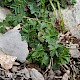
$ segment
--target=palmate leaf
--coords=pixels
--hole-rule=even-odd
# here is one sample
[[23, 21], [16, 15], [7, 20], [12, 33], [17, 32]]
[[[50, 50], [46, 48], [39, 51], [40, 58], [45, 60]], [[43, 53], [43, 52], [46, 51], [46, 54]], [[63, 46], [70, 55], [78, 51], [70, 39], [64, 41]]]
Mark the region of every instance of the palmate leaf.
[[47, 43], [48, 42], [50, 45], [53, 40], [53, 43], [56, 39], [57, 40], [58, 33], [51, 25], [47, 24], [45, 31], [44, 35], [43, 33], [44, 40], [45, 38]]
[[23, 19], [23, 15], [22, 14], [14, 15], [16, 14], [11, 14], [7, 16], [6, 19], [1, 23], [4, 25], [8, 27], [11, 26], [17, 26], [17, 24], [21, 23], [19, 22], [24, 22]]
[[32, 15], [33, 13], [36, 17], [39, 13], [40, 9], [36, 4], [36, 0], [27, 0], [28, 6], [31, 12]]
[[16, 14], [20, 14], [20, 13], [24, 14], [24, 9], [26, 4], [26, 0], [20, 0], [22, 1], [18, 0], [14, 0], [14, 2], [10, 7], [15, 13]]
[[47, 54], [45, 53], [43, 48], [41, 44], [38, 44], [36, 47], [36, 49], [32, 51], [28, 57], [29, 61], [31, 58], [31, 61], [36, 62], [38, 62], [42, 67], [42, 65], [46, 65], [47, 66], [49, 62], [49, 58]]
[[[54, 60], [54, 64], [55, 62], [57, 66], [58, 65], [64, 64], [62, 65], [67, 64], [68, 64], [70, 59], [69, 51], [70, 50], [66, 48], [61, 44], [59, 44], [58, 48], [56, 50], [58, 54], [56, 55], [55, 53], [55, 57], [53, 58]], [[57, 59], [57, 63], [56, 61]]]

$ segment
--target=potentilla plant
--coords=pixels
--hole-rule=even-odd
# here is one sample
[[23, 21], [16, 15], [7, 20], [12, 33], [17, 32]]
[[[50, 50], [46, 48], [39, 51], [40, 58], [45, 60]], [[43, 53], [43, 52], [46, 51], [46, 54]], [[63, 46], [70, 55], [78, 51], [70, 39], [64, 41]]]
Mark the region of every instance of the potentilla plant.
[[12, 14], [8, 15], [7, 15], [6, 19], [2, 22], [0, 22], [0, 27], [1, 25], [0, 32], [6, 32], [6, 30], [5, 26], [8, 27], [12, 26], [13, 27], [17, 25], [17, 24], [21, 24], [22, 28], [20, 31], [23, 41], [25, 39], [28, 43], [30, 53], [27, 59], [28, 60], [34, 63], [40, 64], [41, 68], [43, 68], [47, 67], [50, 63], [50, 62], [54, 63], [50, 66], [52, 66], [54, 70], [55, 69], [61, 65], [66, 64], [68, 64], [70, 58], [69, 51], [64, 45], [63, 43], [58, 43], [58, 31], [56, 29], [57, 26], [54, 26], [54, 25], [56, 22], [56, 15], [52, 14], [54, 13], [52, 7], [51, 3], [49, 2], [51, 1], [54, 6], [52, 6], [56, 9], [58, 9], [57, 6], [58, 8], [57, 1], [60, 5], [60, 6], [65, 8], [66, 5], [71, 5], [75, 3], [75, 0], [59, 0], [59, 1], [57, 0], [1, 0], [0, 3], [1, 1], [0, 5], [7, 8], [11, 10]]

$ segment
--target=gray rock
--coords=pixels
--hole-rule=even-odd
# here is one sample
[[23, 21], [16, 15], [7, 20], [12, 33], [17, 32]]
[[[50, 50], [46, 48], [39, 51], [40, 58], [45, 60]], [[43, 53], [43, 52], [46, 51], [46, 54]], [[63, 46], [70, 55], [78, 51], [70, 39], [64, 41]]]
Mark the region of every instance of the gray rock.
[[76, 48], [80, 45], [76, 44], [71, 44], [70, 47], [69, 51], [71, 56], [71, 57], [76, 58], [80, 57], [80, 51]]
[[[21, 70], [16, 74], [22, 76], [27, 80], [29, 80], [30, 76], [29, 70], [26, 68], [25, 68]], [[22, 78], [22, 80], [23, 80], [23, 79]]]
[[0, 36], [0, 52], [6, 54], [13, 56], [16, 56], [19, 61], [24, 62], [25, 61], [27, 56], [28, 56], [29, 52], [27, 42], [26, 41], [22, 41], [21, 37], [21, 33], [20, 35], [19, 30], [15, 29], [11, 29], [13, 30], [10, 30], [4, 34]]
[[44, 80], [44, 79], [43, 75], [34, 68], [32, 68], [30, 72], [31, 78], [33, 80]]
[[1, 22], [7, 17], [5, 16], [11, 13], [8, 9], [0, 7], [0, 22]]
[[62, 10], [63, 17], [65, 25], [65, 27], [68, 31], [69, 29], [72, 34], [74, 36], [80, 39], [80, 34], [79, 36], [80, 32], [80, 28], [79, 23], [80, 25], [80, 0], [75, 0], [78, 2], [73, 6], [69, 7], [66, 9]]

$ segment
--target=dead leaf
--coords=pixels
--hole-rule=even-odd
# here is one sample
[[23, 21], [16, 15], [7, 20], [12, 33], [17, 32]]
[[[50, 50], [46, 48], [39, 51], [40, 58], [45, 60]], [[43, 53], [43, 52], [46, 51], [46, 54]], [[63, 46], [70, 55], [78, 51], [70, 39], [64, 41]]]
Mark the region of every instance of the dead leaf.
[[21, 28], [20, 24], [19, 23], [18, 25], [13, 28], [17, 30], [19, 29]]
[[7, 70], [12, 68], [12, 67], [14, 63], [17, 58], [17, 57], [12, 56], [3, 54], [0, 54], [0, 63], [3, 68]]
[[63, 76], [62, 80], [68, 80], [69, 77], [66, 72]]
[[68, 70], [66, 70], [66, 72], [63, 76], [62, 80], [68, 80], [69, 78], [70, 71]]

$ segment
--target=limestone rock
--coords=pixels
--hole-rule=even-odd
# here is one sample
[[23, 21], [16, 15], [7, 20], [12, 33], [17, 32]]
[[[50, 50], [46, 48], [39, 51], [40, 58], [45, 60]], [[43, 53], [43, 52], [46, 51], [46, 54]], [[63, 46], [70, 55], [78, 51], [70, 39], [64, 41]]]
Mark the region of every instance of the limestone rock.
[[16, 56], [19, 61], [24, 62], [25, 61], [27, 56], [28, 56], [29, 52], [27, 42], [26, 41], [22, 41], [21, 37], [21, 33], [20, 35], [19, 30], [15, 29], [11, 29], [13, 30], [10, 30], [4, 34], [0, 36], [0, 53], [2, 53], [7, 54], [12, 56]]
[[20, 75], [25, 77], [25, 80], [29, 80], [30, 76], [29, 71], [27, 68], [23, 68], [25, 69], [20, 70], [18, 74], [16, 75]]
[[3, 68], [7, 70], [12, 68], [12, 67], [14, 63], [17, 58], [17, 57], [12, 56], [4, 54], [0, 54], [0, 63]]
[[32, 80], [44, 80], [44, 78], [41, 73], [39, 73], [36, 69], [32, 68], [30, 72], [30, 73]]
[[72, 35], [80, 39], [80, 34], [79, 36], [80, 30], [80, 25], [79, 27], [80, 21], [80, 0], [76, 0], [77, 2], [74, 6], [70, 7], [69, 7], [66, 9], [62, 10], [63, 17], [65, 25], [65, 28], [69, 30], [71, 30], [69, 31], [73, 34]]
[[70, 50], [71, 57], [76, 58], [80, 57], [80, 53], [78, 49], [73, 49], [75, 50]]

